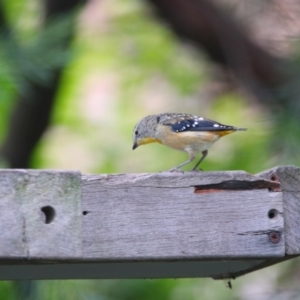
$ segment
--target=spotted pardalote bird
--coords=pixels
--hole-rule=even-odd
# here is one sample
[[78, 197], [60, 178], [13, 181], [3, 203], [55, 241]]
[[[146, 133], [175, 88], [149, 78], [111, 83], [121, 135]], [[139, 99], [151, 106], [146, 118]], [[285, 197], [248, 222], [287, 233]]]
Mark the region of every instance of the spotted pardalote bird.
[[203, 155], [192, 170], [196, 169], [208, 154], [208, 148], [221, 137], [236, 131], [244, 131], [248, 129], [244, 128], [238, 128], [233, 126], [225, 125], [212, 120], [190, 114], [180, 113], [164, 113], [160, 114], [147, 116], [138, 122], [134, 128], [133, 135], [133, 150], [142, 145], [155, 142], [165, 145], [174, 149], [184, 151], [189, 154], [189, 159], [172, 169], [170, 171], [174, 171], [193, 161], [200, 151]]

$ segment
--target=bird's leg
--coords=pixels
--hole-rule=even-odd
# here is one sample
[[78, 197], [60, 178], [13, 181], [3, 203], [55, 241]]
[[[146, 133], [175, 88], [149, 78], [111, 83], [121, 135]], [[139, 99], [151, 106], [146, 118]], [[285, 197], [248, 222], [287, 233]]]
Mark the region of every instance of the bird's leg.
[[202, 150], [202, 156], [199, 161], [192, 170], [193, 171], [197, 169], [197, 168], [207, 155], [208, 154], [208, 150], [204, 150], [203, 152]]
[[193, 153], [189, 153], [189, 159], [186, 161], [175, 167], [168, 171], [173, 172], [180, 171], [179, 169], [187, 164], [191, 162], [195, 159], [195, 154]]

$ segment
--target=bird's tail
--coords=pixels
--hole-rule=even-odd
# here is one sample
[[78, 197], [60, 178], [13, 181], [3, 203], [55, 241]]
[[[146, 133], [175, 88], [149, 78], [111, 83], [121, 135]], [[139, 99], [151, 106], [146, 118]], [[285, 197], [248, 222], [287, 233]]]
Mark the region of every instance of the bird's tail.
[[242, 128], [232, 127], [232, 128], [228, 130], [218, 131], [218, 135], [221, 137], [232, 133], [238, 131], [245, 131], [248, 129], [246, 128]]

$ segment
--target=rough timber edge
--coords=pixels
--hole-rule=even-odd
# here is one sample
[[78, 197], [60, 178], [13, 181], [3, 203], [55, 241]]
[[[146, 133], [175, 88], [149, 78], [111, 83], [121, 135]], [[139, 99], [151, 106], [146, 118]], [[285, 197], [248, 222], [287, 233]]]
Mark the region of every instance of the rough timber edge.
[[[95, 181], [104, 186], [119, 186], [135, 185], [141, 187], [169, 187], [171, 188], [197, 186], [208, 186], [212, 185], [216, 186], [221, 185], [220, 188], [224, 188], [228, 182], [230, 188], [234, 189], [234, 182], [238, 185], [237, 189], [268, 188], [272, 189], [280, 187], [278, 183], [267, 179], [262, 179], [258, 176], [253, 175], [244, 171], [237, 171], [217, 171], [207, 172], [195, 171], [180, 173], [182, 172], [171, 172], [149, 173], [110, 174], [88, 175], [83, 175], [82, 180], [84, 185], [94, 184]], [[249, 186], [239, 187], [241, 182], [248, 183]]]
[[284, 227], [285, 243], [286, 255], [291, 256], [295, 256], [300, 255], [300, 211], [300, 170], [298, 167], [290, 165], [291, 166], [279, 166], [263, 172], [256, 175], [265, 179], [280, 183], [282, 194], [283, 192], [283, 207]]

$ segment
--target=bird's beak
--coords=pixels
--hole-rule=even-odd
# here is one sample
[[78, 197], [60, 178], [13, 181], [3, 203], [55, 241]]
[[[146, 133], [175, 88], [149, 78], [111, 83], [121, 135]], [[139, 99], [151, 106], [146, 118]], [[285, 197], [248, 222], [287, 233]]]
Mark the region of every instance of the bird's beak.
[[134, 142], [132, 150], [136, 149], [138, 146], [137, 142]]

